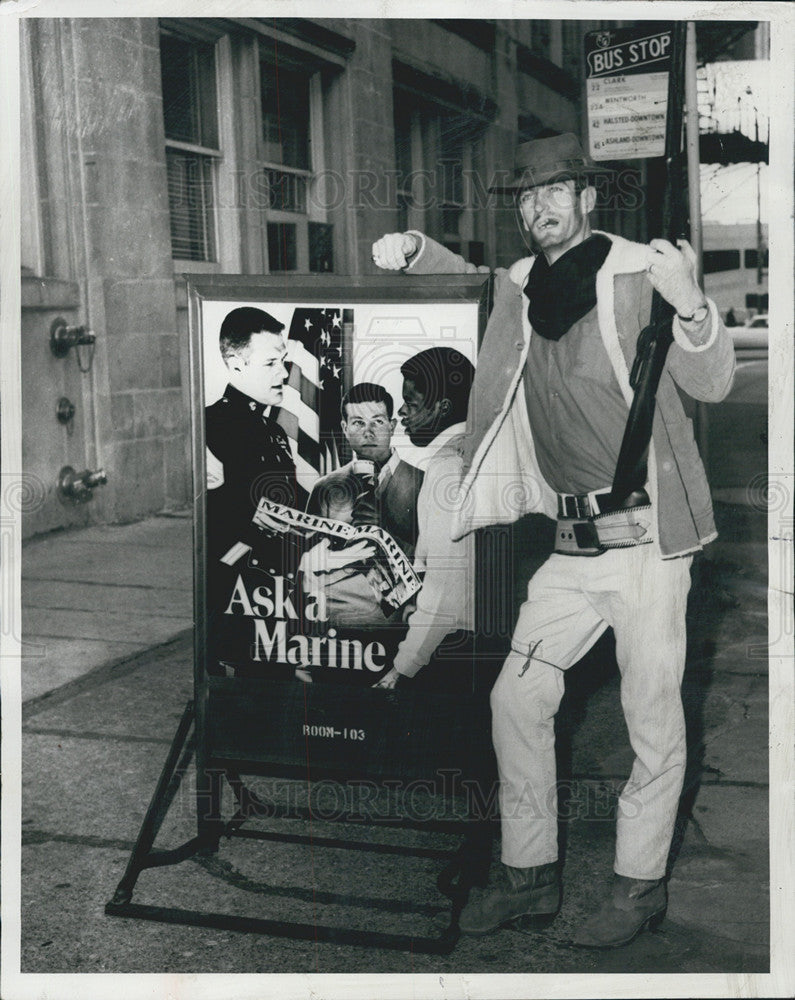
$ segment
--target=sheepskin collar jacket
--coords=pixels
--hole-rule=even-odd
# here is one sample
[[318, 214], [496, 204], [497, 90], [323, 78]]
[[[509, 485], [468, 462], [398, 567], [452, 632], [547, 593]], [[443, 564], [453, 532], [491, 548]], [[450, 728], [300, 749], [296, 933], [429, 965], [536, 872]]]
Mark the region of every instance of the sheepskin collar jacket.
[[[463, 445], [464, 472], [454, 517], [453, 535], [458, 538], [479, 527], [512, 522], [530, 512], [556, 517], [557, 497], [539, 472], [522, 382], [532, 332], [522, 292], [535, 258], [529, 257], [517, 261], [509, 270], [496, 273], [494, 305], [479, 353]], [[699, 401], [721, 401], [731, 388], [735, 365], [733, 344], [712, 301], [708, 300], [710, 325], [707, 341], [695, 347], [676, 318], [673, 324], [674, 339], [659, 386], [649, 458], [649, 490], [656, 519], [656, 543], [663, 558], [694, 552], [716, 537], [709, 487], [689, 420], [683, 408], [680, 391]], [[652, 291], [643, 266], [643, 245], [606, 233], [612, 246], [596, 276], [597, 313], [601, 337], [628, 407], [634, 394], [628, 381], [639, 334], [649, 321]], [[415, 273], [462, 273], [482, 271], [420, 233], [414, 233], [420, 246], [408, 269]]]

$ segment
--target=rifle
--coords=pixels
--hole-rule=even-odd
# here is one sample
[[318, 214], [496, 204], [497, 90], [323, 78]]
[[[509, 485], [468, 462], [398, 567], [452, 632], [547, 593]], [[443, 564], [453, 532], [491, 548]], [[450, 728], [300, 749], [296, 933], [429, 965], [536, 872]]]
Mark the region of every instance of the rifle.
[[[647, 472], [648, 453], [652, 432], [656, 393], [664, 366], [668, 350], [673, 340], [672, 325], [674, 310], [655, 289], [653, 293], [650, 321], [638, 338], [636, 356], [629, 377], [634, 396], [623, 438], [608, 504], [609, 509], [635, 506], [643, 501]], [[675, 22], [672, 28], [672, 49], [669, 76], [665, 147], [666, 179], [663, 206], [663, 231], [672, 242], [689, 236], [683, 196], [682, 164], [683, 80], [686, 36], [686, 22]]]

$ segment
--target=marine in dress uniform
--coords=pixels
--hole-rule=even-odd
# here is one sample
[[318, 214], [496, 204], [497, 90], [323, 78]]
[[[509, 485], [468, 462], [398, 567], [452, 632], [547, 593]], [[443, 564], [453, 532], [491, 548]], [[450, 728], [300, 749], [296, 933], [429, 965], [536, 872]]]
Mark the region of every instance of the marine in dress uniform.
[[208, 491], [208, 527], [210, 557], [221, 558], [230, 546], [249, 534], [250, 523], [259, 500], [263, 497], [288, 506], [296, 506], [297, 496], [295, 466], [286, 433], [267, 413], [268, 407], [245, 395], [230, 384], [220, 399], [205, 410], [207, 449], [223, 465], [223, 481], [221, 485]]
[[273, 577], [283, 577], [288, 588], [295, 584], [297, 557], [294, 542], [289, 535], [270, 534], [251, 524], [254, 513], [262, 497], [295, 508], [298, 498], [294, 461], [285, 431], [270, 417], [271, 407], [280, 405], [287, 372], [284, 363], [286, 351], [281, 334], [283, 325], [260, 309], [244, 307], [230, 311], [221, 327], [220, 350], [231, 376], [222, 397], [205, 409], [208, 478], [207, 503], [207, 569], [208, 635], [211, 646], [210, 666], [223, 673], [223, 664], [232, 664], [238, 673], [252, 665], [250, 619], [225, 614], [240, 576], [249, 595], [258, 585], [272, 586]]

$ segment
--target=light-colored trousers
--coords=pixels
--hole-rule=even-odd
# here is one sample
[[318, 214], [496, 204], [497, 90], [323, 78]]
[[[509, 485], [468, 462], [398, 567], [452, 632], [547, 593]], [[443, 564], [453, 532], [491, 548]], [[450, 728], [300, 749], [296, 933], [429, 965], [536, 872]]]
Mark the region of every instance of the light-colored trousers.
[[682, 784], [686, 759], [685, 724], [680, 691], [686, 652], [685, 618], [692, 556], [662, 560], [655, 543], [630, 548], [610, 550], [594, 558], [553, 554], [531, 578], [526, 602], [521, 607], [509, 654], [492, 691], [493, 738], [499, 769], [503, 863], [523, 869], [557, 860], [557, 808], [554, 721], [564, 689], [564, 671], [584, 655], [609, 625], [614, 629], [617, 660], [621, 676], [621, 703], [635, 759], [631, 774], [618, 800], [615, 873], [635, 879], [655, 879], [664, 876]]

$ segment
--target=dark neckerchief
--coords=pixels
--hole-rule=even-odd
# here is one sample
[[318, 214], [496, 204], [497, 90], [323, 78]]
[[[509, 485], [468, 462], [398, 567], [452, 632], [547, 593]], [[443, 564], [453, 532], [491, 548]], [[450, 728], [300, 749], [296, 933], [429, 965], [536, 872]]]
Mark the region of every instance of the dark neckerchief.
[[528, 316], [532, 329], [545, 339], [557, 341], [579, 320], [596, 305], [596, 273], [602, 265], [611, 247], [611, 242], [606, 236], [595, 234], [570, 249], [550, 266], [544, 254], [539, 253], [534, 262], [523, 292], [529, 300]]

